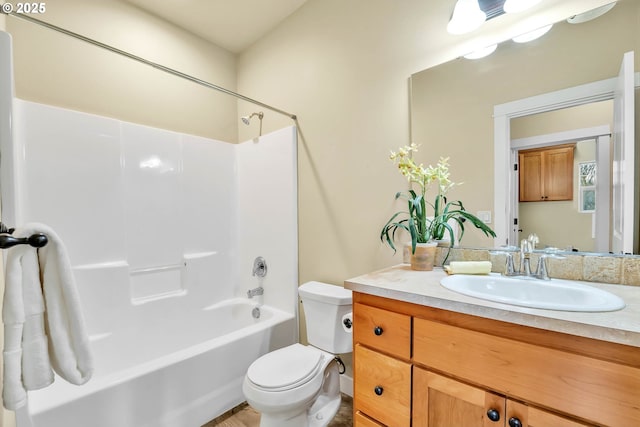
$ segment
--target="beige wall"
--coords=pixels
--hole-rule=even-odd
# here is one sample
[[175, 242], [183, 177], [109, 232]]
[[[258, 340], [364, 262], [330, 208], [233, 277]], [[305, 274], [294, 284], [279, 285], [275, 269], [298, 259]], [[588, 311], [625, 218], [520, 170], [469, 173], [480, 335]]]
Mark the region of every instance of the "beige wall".
[[[427, 163], [441, 155], [450, 156], [455, 179], [464, 181], [464, 185], [456, 189], [456, 197], [463, 200], [470, 211], [493, 208], [493, 143], [493, 105], [612, 77], [617, 76], [624, 51], [636, 50], [636, 70], [640, 69], [640, 34], [639, 30], [640, 2], [633, 0], [620, 1], [610, 12], [598, 19], [580, 25], [558, 24], [543, 38], [525, 45], [507, 42], [502, 45], [489, 57], [476, 61], [459, 59], [416, 74], [412, 77], [413, 97], [412, 124], [414, 141], [426, 147], [418, 159]], [[487, 246], [486, 240], [478, 240], [479, 233], [468, 233], [462, 243], [467, 246]]]
[[[413, 7], [420, 9], [420, 1], [406, 0], [401, 5], [384, 0], [361, 1], [310, 0], [283, 24], [239, 57], [238, 87], [240, 92], [272, 103], [299, 115], [299, 235], [300, 281], [317, 280], [340, 284], [347, 278], [401, 261], [400, 253], [394, 259], [392, 251], [380, 244], [379, 235], [381, 228], [397, 207], [393, 202], [395, 193], [407, 185], [388, 158], [389, 150], [409, 142], [408, 76], [417, 68], [420, 40], [415, 37], [417, 17], [410, 13]], [[270, 113], [265, 119], [265, 126], [274, 129], [286, 124], [286, 120]]]
[[[23, 99], [59, 106], [139, 123], [233, 142], [237, 141], [237, 114], [236, 99], [171, 75], [53, 31], [13, 17], [6, 17], [6, 27], [13, 37], [16, 96]], [[234, 55], [163, 20], [158, 19], [127, 3], [115, 0], [88, 1], [78, 0], [55, 0], [47, 4], [47, 12], [37, 18], [149, 60], [232, 90], [236, 89], [236, 60]]]
[[[427, 1], [405, 0], [400, 4], [383, 0], [366, 1], [310, 0], [276, 29], [240, 55], [238, 65], [238, 88], [240, 92], [298, 114], [300, 130], [299, 161], [300, 281], [319, 280], [340, 284], [346, 278], [399, 262], [401, 258], [380, 244], [378, 237], [383, 224], [402, 205], [394, 203], [395, 192], [406, 188], [406, 183], [387, 158], [389, 150], [413, 141], [423, 145], [418, 158], [425, 163], [435, 162], [441, 156], [451, 156], [453, 180], [465, 182], [450, 195], [463, 201], [471, 212], [493, 209], [493, 105], [510, 100], [503, 95], [513, 88], [517, 98], [575, 84], [576, 79], [586, 82], [614, 76], [618, 70], [621, 53], [638, 45], [636, 32], [630, 39], [624, 34], [612, 42], [601, 41], [600, 34], [612, 29], [600, 23], [585, 24], [569, 43], [544, 60], [537, 56], [536, 43], [527, 47], [533, 54], [527, 60], [538, 67], [523, 65], [516, 70], [537, 76], [533, 84], [523, 85], [519, 79], [493, 89], [481, 86], [486, 77], [502, 82], [499, 58], [483, 62], [466, 61], [463, 71], [453, 71], [462, 61], [456, 60], [414, 76], [413, 87], [428, 94], [428, 101], [414, 103], [411, 138], [407, 119], [409, 115], [408, 77], [433, 57], [428, 41], [420, 38]], [[469, 228], [462, 243], [472, 246], [492, 246], [494, 242]], [[265, 118], [266, 129], [275, 129], [287, 123], [287, 118], [269, 113]], [[550, 81], [546, 74], [554, 74], [557, 63], [573, 64], [572, 70]], [[616, 11], [620, 5], [613, 10], [629, 23], [638, 24], [638, 15]], [[585, 37], [590, 46], [574, 52], [570, 44]], [[457, 109], [469, 109], [464, 116], [442, 107], [450, 100]], [[499, 48], [503, 53], [515, 49], [510, 42]], [[240, 103], [241, 115], [252, 108]], [[241, 128], [240, 139], [249, 134]], [[592, 54], [592, 48], [604, 55]]]

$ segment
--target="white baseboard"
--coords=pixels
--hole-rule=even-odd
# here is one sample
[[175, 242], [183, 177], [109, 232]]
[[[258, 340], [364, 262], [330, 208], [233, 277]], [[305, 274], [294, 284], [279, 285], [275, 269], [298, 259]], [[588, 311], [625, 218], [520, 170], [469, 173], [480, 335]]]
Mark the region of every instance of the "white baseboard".
[[351, 397], [353, 397], [353, 378], [349, 376], [343, 374], [341, 375], [340, 376], [340, 388], [341, 392]]

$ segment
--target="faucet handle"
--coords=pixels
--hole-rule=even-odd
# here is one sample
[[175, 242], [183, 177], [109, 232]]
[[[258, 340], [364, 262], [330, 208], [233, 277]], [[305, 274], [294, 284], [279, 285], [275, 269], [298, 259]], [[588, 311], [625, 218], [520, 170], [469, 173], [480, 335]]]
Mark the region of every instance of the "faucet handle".
[[261, 277], [265, 277], [267, 273], [267, 266], [266, 261], [263, 257], [259, 256], [255, 258], [253, 265], [253, 270], [252, 275], [255, 276]]
[[509, 276], [511, 275], [515, 275], [516, 273], [513, 254], [511, 253], [505, 253], [506, 258], [505, 269], [505, 275]]
[[489, 250], [489, 254], [494, 256], [501, 255], [505, 255], [505, 270], [503, 275], [508, 276], [514, 276], [518, 274], [518, 271], [516, 271], [515, 266], [513, 254], [514, 247], [509, 248], [493, 250]]
[[548, 274], [548, 269], [546, 264], [546, 260], [549, 256], [543, 254], [539, 257], [536, 270], [536, 277], [539, 279], [546, 280], [550, 280], [550, 278]]
[[520, 274], [526, 276], [531, 276], [530, 259], [527, 255], [521, 261], [521, 267]]
[[550, 280], [548, 273], [548, 268], [546, 260], [550, 258], [555, 259], [564, 259], [567, 257], [551, 253], [544, 253], [539, 256], [537, 265], [536, 274], [535, 276], [539, 279], [546, 280]]

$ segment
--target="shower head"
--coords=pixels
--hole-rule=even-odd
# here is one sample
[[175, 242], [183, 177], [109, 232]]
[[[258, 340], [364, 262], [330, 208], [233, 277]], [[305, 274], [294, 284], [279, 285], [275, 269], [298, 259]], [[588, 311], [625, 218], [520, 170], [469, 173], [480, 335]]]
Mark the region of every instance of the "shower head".
[[252, 113], [252, 114], [248, 116], [243, 116], [241, 119], [242, 121], [245, 125], [249, 125], [250, 123], [251, 118], [254, 116], [258, 116], [259, 120], [262, 120], [264, 116], [264, 113], [262, 112], [258, 112], [256, 113]]
[[263, 135], [262, 134], [262, 120], [264, 116], [264, 112], [255, 112], [248, 116], [244, 116], [241, 118], [242, 122], [246, 125], [249, 125], [252, 117], [257, 116], [260, 121], [260, 125], [259, 136]]

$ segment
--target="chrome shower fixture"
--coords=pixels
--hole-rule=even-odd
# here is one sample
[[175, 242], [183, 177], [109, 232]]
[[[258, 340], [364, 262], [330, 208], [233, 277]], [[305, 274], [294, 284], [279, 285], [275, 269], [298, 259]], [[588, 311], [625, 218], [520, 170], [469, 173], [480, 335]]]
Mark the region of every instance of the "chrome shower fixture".
[[252, 117], [257, 116], [260, 121], [260, 127], [259, 136], [261, 136], [262, 132], [262, 120], [264, 116], [264, 112], [255, 112], [250, 115], [241, 117], [242, 122], [246, 125], [249, 125]]
[[250, 123], [251, 118], [255, 116], [258, 116], [259, 120], [262, 120], [264, 116], [264, 113], [262, 112], [258, 112], [256, 113], [251, 113], [253, 114], [246, 116], [244, 116], [240, 119], [247, 125], [251, 124]]

